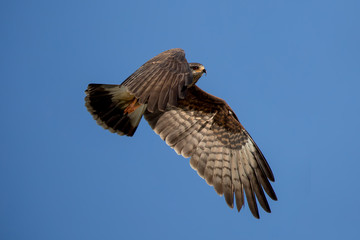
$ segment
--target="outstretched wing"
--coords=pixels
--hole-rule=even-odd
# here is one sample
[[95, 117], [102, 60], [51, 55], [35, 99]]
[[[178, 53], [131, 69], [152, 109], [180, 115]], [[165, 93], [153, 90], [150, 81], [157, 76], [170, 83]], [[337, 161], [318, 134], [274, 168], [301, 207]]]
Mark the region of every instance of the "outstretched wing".
[[178, 106], [168, 106], [165, 111], [145, 112], [144, 116], [156, 133], [171, 147], [178, 153], [186, 158], [191, 157], [190, 164], [207, 183], [213, 186], [217, 193], [224, 196], [227, 203], [232, 209], [234, 205], [234, 194], [238, 212], [244, 204], [244, 191], [250, 209], [253, 215], [259, 219], [256, 197], [265, 211], [270, 212], [270, 208], [263, 190], [274, 200], [278, 199], [269, 181], [274, 181], [274, 176], [265, 158], [251, 137], [240, 123], [230, 107], [221, 99], [211, 95], [194, 86], [188, 89], [187, 95], [185, 99], [178, 101]]
[[185, 53], [180, 47], [163, 52], [151, 59], [143, 65], [124, 81], [121, 85], [126, 86], [129, 92], [137, 98], [140, 104], [147, 104], [147, 110], [151, 112], [157, 110], [164, 111], [168, 103], [169, 104], [176, 107], [178, 99], [183, 99], [185, 96], [186, 86], [192, 83], [193, 77], [187, 61], [185, 57]]

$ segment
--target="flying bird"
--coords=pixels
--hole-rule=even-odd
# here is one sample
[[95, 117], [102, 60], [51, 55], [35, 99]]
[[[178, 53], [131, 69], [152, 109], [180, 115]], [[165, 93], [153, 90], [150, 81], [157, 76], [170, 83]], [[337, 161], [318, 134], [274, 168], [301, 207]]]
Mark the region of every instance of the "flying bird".
[[146, 62], [123, 82], [119, 85], [99, 84], [89, 84], [86, 91], [85, 104], [88, 110], [100, 126], [120, 135], [133, 136], [143, 115], [153, 130], [178, 154], [190, 159], [190, 165], [220, 195], [224, 195], [225, 200], [229, 207], [234, 208], [234, 201], [239, 212], [245, 202], [245, 195], [253, 216], [259, 219], [259, 215], [256, 198], [265, 211], [271, 212], [264, 190], [271, 199], [277, 200], [276, 195], [269, 181], [274, 181], [273, 173], [261, 151], [249, 134], [239, 121], [235, 113], [223, 99], [214, 96], [200, 89], [196, 84], [199, 79], [207, 71], [201, 63], [187, 63], [184, 50], [176, 48], [163, 52]]

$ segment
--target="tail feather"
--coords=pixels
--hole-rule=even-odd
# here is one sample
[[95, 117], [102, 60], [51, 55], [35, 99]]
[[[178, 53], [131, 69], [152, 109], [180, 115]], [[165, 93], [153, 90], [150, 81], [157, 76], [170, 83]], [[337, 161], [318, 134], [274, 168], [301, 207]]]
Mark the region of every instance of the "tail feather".
[[126, 86], [101, 84], [89, 84], [87, 90], [86, 89], [85, 105], [99, 125], [112, 132], [121, 135], [133, 136], [136, 130], [146, 108], [145, 103], [135, 108], [131, 112], [126, 110], [134, 101], [135, 97], [128, 92]]

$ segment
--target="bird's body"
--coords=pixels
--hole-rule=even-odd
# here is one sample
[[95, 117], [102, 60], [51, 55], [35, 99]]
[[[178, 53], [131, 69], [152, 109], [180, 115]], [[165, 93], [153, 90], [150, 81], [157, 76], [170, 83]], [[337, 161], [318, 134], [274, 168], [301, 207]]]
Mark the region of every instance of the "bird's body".
[[273, 199], [277, 199], [269, 181], [274, 181], [273, 174], [265, 158], [251, 137], [240, 123], [236, 115], [224, 100], [209, 94], [205, 92], [195, 85], [203, 73], [207, 73], [204, 66], [198, 63], [187, 63], [183, 49], [170, 49], [149, 60], [129, 77], [121, 85], [90, 84], [86, 92], [86, 106], [98, 124], [111, 131], [123, 135], [132, 136], [135, 132], [138, 125], [143, 115], [155, 132], [171, 147], [179, 154], [187, 158], [191, 157], [190, 164], [208, 184], [214, 186], [217, 193], [224, 196], [227, 203], [230, 207], [234, 206], [234, 194], [238, 212], [244, 204], [244, 191], [251, 211], [255, 217], [259, 218], [256, 197], [265, 211], [271, 212], [263, 190]]

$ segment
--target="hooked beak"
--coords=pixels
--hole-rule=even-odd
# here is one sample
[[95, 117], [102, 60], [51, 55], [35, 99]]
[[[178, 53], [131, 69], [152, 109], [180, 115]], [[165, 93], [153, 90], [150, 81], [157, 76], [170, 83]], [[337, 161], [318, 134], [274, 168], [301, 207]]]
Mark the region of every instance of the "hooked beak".
[[207, 76], [207, 72], [205, 68], [204, 68], [202, 72], [205, 73], [206, 77]]

